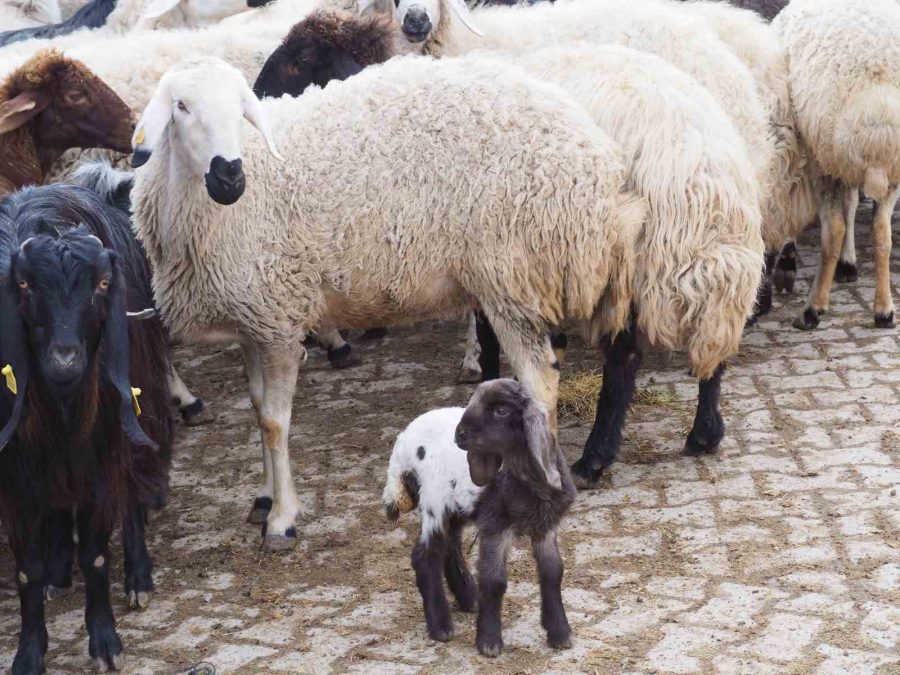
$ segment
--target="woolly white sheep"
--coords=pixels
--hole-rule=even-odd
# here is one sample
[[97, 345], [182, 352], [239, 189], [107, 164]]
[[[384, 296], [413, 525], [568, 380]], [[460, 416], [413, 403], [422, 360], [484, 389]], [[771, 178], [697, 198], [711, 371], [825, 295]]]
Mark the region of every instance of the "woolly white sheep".
[[894, 0], [868, 0], [864, 2], [846, 2], [842, 0], [794, 0], [774, 19], [773, 26], [780, 32], [789, 57], [793, 102], [800, 130], [813, 158], [820, 200], [819, 217], [822, 228], [821, 261], [806, 306], [793, 325], [805, 330], [816, 328], [821, 314], [828, 309], [830, 290], [847, 228], [853, 227], [860, 189], [879, 203], [873, 222], [875, 250], [876, 286], [874, 302], [875, 326], [888, 328], [894, 326], [894, 305], [890, 280], [891, 216], [900, 193], [900, 4]]
[[[270, 454], [275, 495], [264, 538], [269, 548], [294, 544], [298, 502], [289, 467], [288, 434], [303, 337], [309, 331], [402, 323], [460, 313], [478, 303], [485, 310], [521, 382], [554, 412], [559, 369], [548, 339], [549, 327], [568, 319], [587, 321], [601, 317], [602, 330], [614, 335], [626, 326], [631, 298], [634, 239], [645, 215], [645, 203], [625, 189], [621, 152], [563, 92], [495, 62], [469, 58], [442, 62], [408, 57], [394, 60], [295, 99], [257, 101], [239, 71], [215, 59], [198, 60], [167, 73], [142, 116], [135, 139], [136, 181], [132, 195], [135, 226], [153, 267], [155, 299], [174, 338], [187, 341], [240, 340], [247, 356], [252, 401], [259, 412], [264, 451]], [[245, 115], [260, 131], [265, 143], [254, 137], [242, 139], [241, 123]], [[288, 158], [277, 162], [276, 139]]]
[[53, 23], [61, 22], [61, 14], [59, 6], [56, 0], [0, 0], [0, 30], [10, 30], [30, 27]]

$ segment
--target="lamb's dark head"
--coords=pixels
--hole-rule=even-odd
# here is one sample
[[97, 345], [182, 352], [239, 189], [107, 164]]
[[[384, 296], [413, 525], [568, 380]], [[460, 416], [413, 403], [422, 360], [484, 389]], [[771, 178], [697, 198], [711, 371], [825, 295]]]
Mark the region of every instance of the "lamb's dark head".
[[481, 384], [474, 393], [456, 430], [455, 439], [458, 446], [467, 452], [471, 478], [476, 485], [485, 486], [492, 480], [502, 465], [520, 479], [531, 484], [547, 484], [560, 489], [561, 479], [556, 465], [555, 450], [555, 439], [550, 429], [547, 410], [543, 405], [530, 396], [518, 382], [506, 378]]

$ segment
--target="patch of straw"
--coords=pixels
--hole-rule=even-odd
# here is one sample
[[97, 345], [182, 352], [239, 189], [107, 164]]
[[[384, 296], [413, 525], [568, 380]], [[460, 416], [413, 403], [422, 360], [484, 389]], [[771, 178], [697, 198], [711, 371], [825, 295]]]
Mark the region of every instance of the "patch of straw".
[[[593, 422], [596, 414], [597, 397], [603, 382], [602, 374], [599, 370], [577, 372], [561, 379], [559, 387], [558, 406], [558, 413], [561, 418], [576, 419], [583, 422]], [[648, 389], [638, 388], [635, 393], [634, 402], [636, 404], [674, 409], [678, 408], [679, 400], [677, 396], [668, 391], [656, 389]]]

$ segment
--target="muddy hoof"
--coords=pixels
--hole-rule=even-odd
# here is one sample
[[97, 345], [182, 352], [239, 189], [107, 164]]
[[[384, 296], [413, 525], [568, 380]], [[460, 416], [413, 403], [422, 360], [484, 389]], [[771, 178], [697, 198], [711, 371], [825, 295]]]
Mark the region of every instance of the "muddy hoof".
[[572, 647], [571, 630], [569, 632], [554, 636], [548, 634], [547, 641], [549, 646], [554, 649], [569, 649]]
[[720, 440], [715, 440], [696, 435], [692, 432], [687, 438], [683, 452], [684, 455], [694, 457], [708, 455], [712, 455], [716, 453], [720, 444]]
[[858, 270], [856, 265], [842, 261], [838, 261], [834, 278], [835, 282], [840, 283], [850, 283], [858, 281]]
[[813, 330], [817, 328], [820, 321], [819, 317], [822, 313], [809, 307], [807, 307], [802, 314], [797, 317], [792, 324], [794, 328], [801, 330]]
[[386, 336], [388, 332], [388, 328], [381, 327], [379, 328], [371, 328], [364, 331], [360, 337], [360, 340], [373, 340], [380, 339]]
[[461, 367], [457, 379], [457, 384], [477, 384], [482, 382], [482, 371], [479, 369], [474, 369], [465, 367]]
[[777, 293], [782, 293], [789, 294], [793, 292], [796, 272], [792, 271], [787, 271], [776, 269], [773, 275], [773, 284]]
[[70, 581], [69, 585], [64, 585], [60, 586], [56, 585], [47, 585], [44, 590], [44, 597], [47, 602], [67, 596], [72, 592], [73, 588]]
[[874, 320], [876, 328], [894, 328], [896, 324], [895, 323], [895, 316], [894, 312], [887, 314], [876, 314]]
[[455, 636], [455, 630], [451, 622], [449, 625], [445, 626], [429, 631], [429, 636], [432, 640], [440, 642], [448, 642]]
[[148, 591], [139, 591], [131, 590], [128, 595], [128, 607], [132, 610], [143, 610], [149, 607], [152, 595], [152, 593]]
[[574, 483], [579, 490], [587, 490], [599, 488], [599, 483], [602, 476], [602, 469], [594, 469], [590, 464], [583, 456], [572, 465], [571, 470]]
[[501, 656], [503, 649], [503, 641], [499, 638], [494, 639], [484, 638], [480, 638], [476, 640], [476, 645], [480, 654], [489, 658], [495, 658]]
[[205, 403], [200, 399], [196, 399], [193, 403], [179, 408], [183, 421], [188, 426], [196, 426], [204, 424], [211, 421], [212, 417], [206, 408]]
[[105, 673], [110, 671], [108, 670], [118, 671], [123, 670], [125, 666], [125, 658], [124, 653], [119, 653], [108, 658], [100, 657], [95, 658], [93, 662], [95, 672], [100, 673]]
[[263, 549], [272, 552], [286, 551], [291, 550], [296, 547], [297, 543], [296, 529], [293, 527], [288, 528], [283, 535], [271, 534], [267, 534], [267, 529], [264, 525], [263, 530]]
[[342, 347], [328, 351], [328, 359], [332, 366], [337, 369], [347, 369], [361, 364], [361, 360], [352, 350], [350, 344], [344, 344]]
[[272, 498], [268, 497], [257, 497], [254, 501], [253, 505], [247, 519], [247, 522], [253, 524], [262, 524], [266, 522], [269, 513], [272, 507]]

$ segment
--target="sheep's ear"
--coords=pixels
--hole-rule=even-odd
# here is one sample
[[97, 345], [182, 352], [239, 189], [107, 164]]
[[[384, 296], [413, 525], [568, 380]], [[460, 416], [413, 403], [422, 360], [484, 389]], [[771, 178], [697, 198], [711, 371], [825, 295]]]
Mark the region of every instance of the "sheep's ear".
[[141, 116], [132, 138], [133, 153], [131, 165], [136, 168], [146, 163], [159, 142], [172, 116], [172, 102], [165, 76], [160, 81], [154, 94]]
[[0, 134], [4, 134], [20, 127], [32, 119], [49, 105], [49, 99], [34, 91], [26, 91], [9, 100], [0, 103]]
[[470, 11], [465, 2], [465, 0], [446, 0], [450, 7], [468, 29], [477, 35], [483, 37], [484, 33], [478, 28], [471, 15]]
[[541, 468], [548, 484], [557, 489], [561, 489], [561, 477], [556, 466], [554, 449], [556, 441], [549, 427], [548, 414], [545, 406], [532, 399], [528, 404], [523, 415], [523, 425], [528, 449], [537, 465]]
[[149, 20], [158, 19], [175, 8], [182, 0], [151, 0], [144, 9], [141, 15], [141, 20]]
[[264, 108], [259, 100], [248, 87], [244, 99], [244, 115], [249, 122], [258, 130], [263, 137], [270, 152], [277, 159], [283, 162], [284, 158], [279, 153], [275, 144], [268, 118]]

